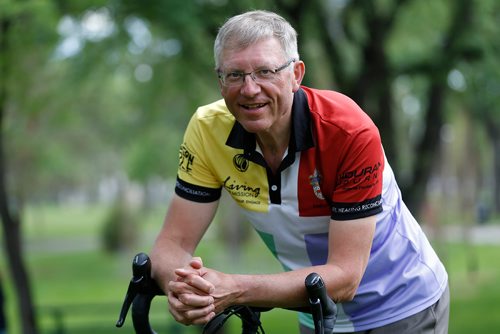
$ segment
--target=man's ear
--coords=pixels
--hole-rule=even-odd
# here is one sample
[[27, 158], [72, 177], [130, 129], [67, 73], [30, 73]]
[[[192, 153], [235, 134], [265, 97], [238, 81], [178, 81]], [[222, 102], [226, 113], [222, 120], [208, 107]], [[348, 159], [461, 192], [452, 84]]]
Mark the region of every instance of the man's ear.
[[299, 90], [302, 81], [305, 74], [305, 65], [303, 61], [299, 60], [294, 63], [294, 75], [293, 92], [295, 92]]

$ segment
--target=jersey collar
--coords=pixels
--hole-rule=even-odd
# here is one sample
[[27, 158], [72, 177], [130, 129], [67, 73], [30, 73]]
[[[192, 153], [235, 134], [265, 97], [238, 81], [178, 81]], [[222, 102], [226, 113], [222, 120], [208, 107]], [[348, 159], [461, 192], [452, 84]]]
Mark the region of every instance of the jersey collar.
[[[310, 110], [305, 92], [300, 88], [294, 95], [294, 99], [292, 107], [292, 131], [288, 150], [290, 155], [291, 152], [299, 152], [314, 147], [314, 143], [311, 126]], [[231, 147], [244, 150], [245, 156], [253, 155], [256, 149], [256, 141], [255, 134], [246, 131], [240, 123], [236, 121], [235, 122], [225, 144]]]

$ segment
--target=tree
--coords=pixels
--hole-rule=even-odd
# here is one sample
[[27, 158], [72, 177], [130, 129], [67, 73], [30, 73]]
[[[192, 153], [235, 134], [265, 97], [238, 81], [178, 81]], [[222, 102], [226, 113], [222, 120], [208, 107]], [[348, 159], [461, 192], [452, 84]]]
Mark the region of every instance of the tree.
[[[3, 1], [0, 10], [0, 212], [2, 223], [5, 252], [17, 298], [21, 328], [24, 334], [38, 333], [36, 317], [30, 281], [24, 258], [24, 249], [22, 243], [22, 215], [25, 204], [39, 197], [41, 185], [45, 182], [44, 175], [53, 174], [50, 178], [62, 183], [70, 177], [64, 178], [63, 170], [71, 170], [66, 166], [72, 162], [70, 158], [62, 168], [60, 153], [54, 144], [54, 134], [60, 134], [57, 122], [51, 123], [55, 119], [54, 114], [64, 109], [67, 99], [54, 99], [60, 96], [58, 88], [65, 86], [58, 78], [58, 74], [51, 65], [51, 56], [56, 40], [56, 22], [57, 12], [53, 2], [25, 1]], [[77, 169], [72, 169], [71, 179], [75, 177]], [[54, 107], [62, 104], [59, 109]], [[53, 189], [59, 189], [56, 185]]]
[[5, 120], [7, 112], [9, 92], [7, 86], [7, 78], [9, 78], [9, 56], [11, 56], [10, 31], [15, 23], [14, 18], [3, 14], [0, 18], [0, 49], [2, 58], [0, 64], [0, 214], [2, 222], [4, 241], [8, 260], [18, 296], [23, 333], [29, 334], [37, 332], [31, 290], [23, 257], [23, 251], [21, 243], [21, 223], [19, 213], [13, 206], [14, 200], [9, 194], [7, 182], [5, 143]]
[[[482, 153], [492, 159], [487, 163], [492, 166], [489, 172], [484, 173], [482, 184], [484, 190], [491, 187], [492, 199], [491, 208], [496, 214], [500, 214], [500, 114], [499, 110], [500, 100], [498, 93], [500, 89], [500, 66], [498, 62], [500, 55], [500, 47], [495, 20], [483, 19], [487, 17], [497, 18], [500, 14], [500, 4], [496, 1], [484, 1], [476, 3], [475, 29], [473, 33], [476, 38], [470, 38], [483, 53], [482, 61], [473, 63], [465, 62], [459, 67], [465, 74], [468, 94], [464, 95], [474, 121], [485, 129], [491, 148], [488, 152]], [[487, 202], [483, 197], [481, 201]]]
[[[417, 213], [425, 196], [425, 186], [434, 167], [434, 157], [438, 154], [437, 150], [441, 128], [444, 123], [446, 110], [445, 103], [449, 90], [447, 79], [449, 72], [461, 62], [471, 60], [477, 56], [476, 49], [463, 41], [468, 38], [473, 22], [473, 1], [416, 1], [408, 0], [374, 1], [363, 0], [334, 3], [316, 0], [305, 3], [300, 1], [278, 1], [280, 8], [296, 25], [303, 42], [303, 58], [316, 60], [309, 63], [313, 73], [325, 73], [324, 69], [330, 69], [331, 78], [327, 81], [358, 102], [373, 119], [380, 129], [386, 154], [401, 182], [407, 202]], [[399, 103], [395, 88], [398, 78], [403, 76], [424, 82], [425, 89], [413, 92], [425, 107], [421, 123], [422, 132], [408, 144], [414, 151], [411, 157], [413, 168], [408, 169], [403, 178], [401, 165], [405, 164], [398, 156], [409, 157], [402, 150], [401, 142], [408, 141], [408, 133], [398, 132], [397, 112]], [[308, 82], [318, 79], [309, 77]]]

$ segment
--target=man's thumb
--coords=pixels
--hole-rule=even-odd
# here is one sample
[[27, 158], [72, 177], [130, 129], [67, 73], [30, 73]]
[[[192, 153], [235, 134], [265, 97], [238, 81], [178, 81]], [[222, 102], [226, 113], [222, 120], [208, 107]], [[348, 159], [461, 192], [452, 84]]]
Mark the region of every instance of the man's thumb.
[[190, 266], [194, 269], [201, 269], [203, 266], [203, 262], [201, 258], [202, 257], [193, 257], [190, 262]]

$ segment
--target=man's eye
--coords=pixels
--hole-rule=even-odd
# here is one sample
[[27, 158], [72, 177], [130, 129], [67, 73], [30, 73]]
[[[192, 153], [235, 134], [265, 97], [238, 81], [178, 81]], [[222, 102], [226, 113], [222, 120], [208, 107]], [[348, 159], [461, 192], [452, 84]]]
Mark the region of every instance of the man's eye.
[[242, 74], [239, 72], [229, 72], [226, 76], [227, 79], [232, 80], [241, 78]]
[[261, 77], [265, 77], [272, 76], [272, 75], [274, 72], [272, 70], [268, 69], [262, 69], [258, 71], [257, 70], [256, 74]]

